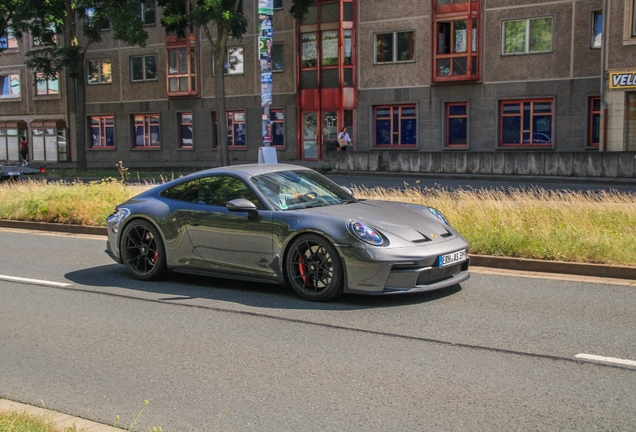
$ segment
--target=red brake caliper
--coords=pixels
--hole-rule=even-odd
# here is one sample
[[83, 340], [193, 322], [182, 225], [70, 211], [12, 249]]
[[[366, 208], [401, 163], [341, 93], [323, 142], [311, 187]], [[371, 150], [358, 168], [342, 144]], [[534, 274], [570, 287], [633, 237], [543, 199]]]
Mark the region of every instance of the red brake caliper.
[[302, 256], [299, 255], [298, 259], [299, 271], [304, 284], [306, 285], [307, 283], [307, 274], [306, 276], [307, 271], [307, 267], [304, 263]]

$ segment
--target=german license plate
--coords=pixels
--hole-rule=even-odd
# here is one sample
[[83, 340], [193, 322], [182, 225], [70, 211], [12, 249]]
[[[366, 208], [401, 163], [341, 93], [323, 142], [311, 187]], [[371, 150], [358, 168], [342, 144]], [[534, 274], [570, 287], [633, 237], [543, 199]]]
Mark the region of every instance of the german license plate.
[[449, 254], [439, 256], [438, 263], [439, 267], [442, 267], [454, 264], [460, 262], [467, 260], [467, 253], [465, 249]]

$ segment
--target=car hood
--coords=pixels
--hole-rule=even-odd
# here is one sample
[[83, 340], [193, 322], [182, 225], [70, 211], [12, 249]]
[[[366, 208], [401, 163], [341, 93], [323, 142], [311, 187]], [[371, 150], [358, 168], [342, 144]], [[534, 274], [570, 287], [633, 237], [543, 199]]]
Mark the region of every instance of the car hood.
[[404, 203], [384, 201], [367, 200], [349, 204], [311, 208], [303, 211], [318, 214], [327, 215], [344, 219], [353, 219], [361, 221], [377, 229], [386, 234], [392, 234], [413, 243], [444, 241], [455, 236], [448, 226], [442, 223], [422, 206], [416, 206]]

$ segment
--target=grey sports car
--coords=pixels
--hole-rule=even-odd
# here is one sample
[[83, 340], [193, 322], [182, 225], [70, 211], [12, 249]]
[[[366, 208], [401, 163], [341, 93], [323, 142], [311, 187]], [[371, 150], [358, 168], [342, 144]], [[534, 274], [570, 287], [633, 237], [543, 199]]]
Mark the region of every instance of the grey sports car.
[[327, 301], [343, 293], [386, 294], [429, 291], [455, 285], [469, 278], [468, 244], [439, 211], [429, 207], [405, 203], [356, 199], [351, 193], [312, 169], [288, 164], [252, 164], [219, 168], [198, 172], [153, 188], [117, 206], [107, 221], [108, 236], [107, 253], [116, 261], [125, 265], [134, 277], [143, 280], [159, 279], [169, 270], [277, 283], [290, 285], [300, 297], [314, 301]]

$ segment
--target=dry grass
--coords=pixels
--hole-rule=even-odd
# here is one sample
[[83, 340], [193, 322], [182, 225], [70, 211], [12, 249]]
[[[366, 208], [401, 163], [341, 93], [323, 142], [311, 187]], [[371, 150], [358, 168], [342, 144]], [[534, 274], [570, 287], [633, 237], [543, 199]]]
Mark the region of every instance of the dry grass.
[[598, 194], [570, 192], [553, 192], [538, 188], [527, 191], [462, 190], [451, 192], [439, 189], [408, 188], [404, 191], [376, 189], [359, 189], [355, 191], [356, 197], [402, 201], [428, 205], [439, 209], [470, 243], [471, 253], [477, 254], [594, 263], [636, 265], [636, 195], [615, 192]]
[[105, 217], [111, 213], [116, 205], [139, 193], [149, 186], [126, 186], [112, 178], [100, 181], [87, 183], [77, 182], [73, 183], [51, 182], [44, 180], [30, 180], [26, 182], [7, 182], [0, 184], [0, 219], [6, 219], [48, 222], [95, 226], [105, 226]]
[[[598, 194], [569, 192], [552, 192], [537, 188], [529, 191], [462, 190], [451, 192], [442, 189], [410, 187], [405, 190], [375, 188], [371, 189], [357, 189], [353, 192], [358, 198], [380, 199], [425, 204], [439, 209], [469, 241], [472, 253], [490, 255], [609, 264], [636, 265], [636, 195], [615, 192]], [[44, 180], [0, 184], [0, 219], [41, 221], [85, 225], [104, 226], [106, 218], [117, 204], [149, 188], [151, 184], [136, 186], [125, 185], [113, 179], [89, 183], [51, 183]]]
[[13, 412], [0, 412], [0, 432], [82, 432], [74, 426], [61, 429], [57, 428], [56, 426], [49, 418], [37, 416], [25, 413]]

